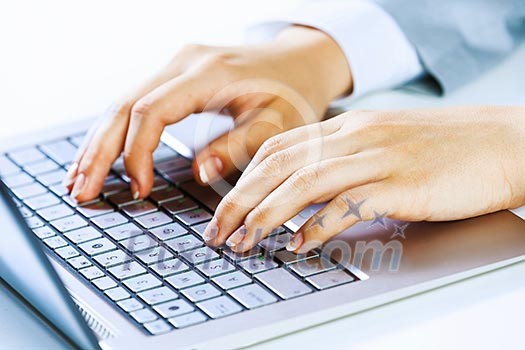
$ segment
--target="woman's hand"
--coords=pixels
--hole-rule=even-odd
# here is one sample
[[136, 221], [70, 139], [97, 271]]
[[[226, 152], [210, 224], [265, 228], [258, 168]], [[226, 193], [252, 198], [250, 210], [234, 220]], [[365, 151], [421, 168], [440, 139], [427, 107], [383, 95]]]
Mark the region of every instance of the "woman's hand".
[[464, 108], [386, 112], [357, 111], [346, 113], [327, 121], [298, 128], [273, 137], [264, 143], [233, 190], [223, 199], [205, 233], [210, 244], [219, 245], [225, 242], [237, 252], [249, 250], [275, 228], [293, 217], [310, 204], [328, 201], [327, 205], [305, 223], [296, 233], [287, 248], [298, 253], [303, 253], [321, 244], [361, 220], [372, 220], [377, 214], [408, 221], [428, 221], [461, 219], [519, 206], [525, 204], [525, 107], [468, 107]]
[[197, 178], [203, 183], [212, 182], [245, 166], [263, 142], [272, 136], [298, 126], [319, 121], [322, 117], [330, 101], [351, 89], [352, 82], [348, 64], [344, 55], [335, 42], [327, 35], [317, 30], [304, 27], [291, 27], [284, 30], [273, 40], [262, 45], [220, 48], [193, 45], [185, 48], [155, 77], [120, 102], [92, 129], [71, 168], [65, 181], [74, 198], [80, 201], [90, 200], [97, 196], [113, 163], [123, 152], [126, 170], [131, 180], [131, 191], [136, 198], [143, 198], [150, 193], [153, 182], [153, 166], [152, 153], [158, 145], [161, 134], [165, 126], [176, 122], [193, 113], [205, 110], [226, 110], [235, 118], [236, 126], [232, 131], [215, 140], [196, 157], [193, 168]]

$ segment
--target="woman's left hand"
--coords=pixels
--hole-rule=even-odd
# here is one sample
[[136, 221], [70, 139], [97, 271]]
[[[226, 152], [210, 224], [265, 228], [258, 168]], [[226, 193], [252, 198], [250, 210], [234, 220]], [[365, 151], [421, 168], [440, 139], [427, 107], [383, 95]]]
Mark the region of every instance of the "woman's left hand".
[[295, 129], [271, 138], [261, 147], [237, 184], [219, 204], [214, 218], [204, 234], [209, 244], [216, 246], [226, 243], [236, 252], [242, 252], [250, 249], [277, 227], [296, 215], [310, 204], [328, 201], [327, 205], [305, 223], [296, 233], [287, 248], [298, 253], [303, 253], [322, 244], [345, 229], [362, 220], [370, 220], [379, 215], [406, 221], [435, 221], [460, 219], [523, 205], [525, 201], [525, 109], [520, 107], [468, 107], [462, 108], [384, 112], [358, 111], [349, 112], [324, 122]]

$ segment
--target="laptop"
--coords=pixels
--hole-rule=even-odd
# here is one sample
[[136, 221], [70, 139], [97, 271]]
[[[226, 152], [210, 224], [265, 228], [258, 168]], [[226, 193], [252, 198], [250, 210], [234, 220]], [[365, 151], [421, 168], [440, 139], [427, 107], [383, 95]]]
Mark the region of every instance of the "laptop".
[[[0, 272], [2, 279], [73, 347], [81, 349], [144, 349], [150, 347], [177, 349], [227, 349], [240, 348], [451, 283], [524, 260], [525, 248], [525, 222], [508, 210], [462, 221], [438, 223], [405, 223], [379, 217], [372, 221], [360, 223], [327, 243], [324, 248], [299, 256], [284, 250], [293, 232], [319, 208], [310, 207], [274, 231], [254, 249], [244, 254], [236, 254], [224, 247], [213, 249], [205, 245], [201, 235], [223, 194], [195, 183], [190, 167], [192, 151], [182, 140], [190, 133], [191, 118], [165, 134], [154, 155], [156, 178], [154, 190], [146, 200], [136, 201], [131, 196], [122, 160], [117, 161], [107, 179], [100, 197], [91, 202], [79, 204], [72, 201], [60, 183], [92, 119], [2, 143], [0, 150], [0, 218], [4, 232], [0, 237]], [[210, 122], [220, 117], [209, 116]]]

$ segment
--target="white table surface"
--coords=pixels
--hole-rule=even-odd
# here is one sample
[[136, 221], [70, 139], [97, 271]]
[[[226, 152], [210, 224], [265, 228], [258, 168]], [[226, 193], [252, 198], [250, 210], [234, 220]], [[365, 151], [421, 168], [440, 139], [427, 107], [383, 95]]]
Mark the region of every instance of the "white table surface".
[[[297, 1], [282, 2], [271, 0], [258, 3], [246, 1], [194, 1], [188, 2], [162, 1], [49, 1], [24, 0], [0, 3], [0, 85], [1, 117], [0, 138], [14, 135], [98, 113], [123, 92], [139, 82], [164, 64], [183, 43], [192, 42], [226, 44], [241, 41], [243, 30], [248, 23], [275, 16], [293, 6]], [[522, 348], [523, 316], [525, 312], [525, 262], [458, 283], [270, 341], [252, 348], [259, 349], [293, 348], [299, 346], [304, 349], [324, 347], [347, 349], [421, 349], [464, 348], [491, 349], [496, 347], [505, 349]], [[0, 349], [61, 349], [60, 344], [0, 286]], [[488, 103], [516, 103], [523, 99], [523, 85], [497, 81], [498, 87], [484, 100]], [[356, 103], [356, 107], [372, 104], [383, 108], [404, 106], [395, 93], [373, 97]], [[448, 104], [476, 102], [474, 89], [467, 88], [448, 100]], [[441, 101], [430, 98], [414, 98], [414, 105], [433, 105]], [[513, 60], [525, 60], [525, 50]], [[506, 97], [511, 90], [519, 99]], [[515, 73], [510, 69], [506, 74], [511, 75]]]

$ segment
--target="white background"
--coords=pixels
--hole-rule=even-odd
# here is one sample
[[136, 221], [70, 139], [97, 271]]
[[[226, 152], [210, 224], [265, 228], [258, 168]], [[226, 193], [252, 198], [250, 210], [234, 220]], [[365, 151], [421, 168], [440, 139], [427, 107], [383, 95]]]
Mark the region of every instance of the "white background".
[[[115, 99], [161, 67], [185, 43], [193, 42], [215, 44], [228, 44], [242, 41], [244, 29], [248, 24], [276, 16], [293, 7], [298, 1], [165, 1], [27, 1], [0, 2], [0, 138], [98, 113]], [[270, 349], [299, 346], [304, 349], [324, 347], [365, 349], [398, 348], [411, 349], [474, 348], [478, 349], [501, 348], [522, 348], [523, 316], [525, 312], [525, 263], [514, 266], [307, 330], [260, 345], [256, 349]]]

